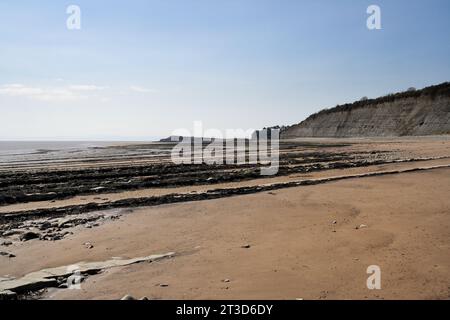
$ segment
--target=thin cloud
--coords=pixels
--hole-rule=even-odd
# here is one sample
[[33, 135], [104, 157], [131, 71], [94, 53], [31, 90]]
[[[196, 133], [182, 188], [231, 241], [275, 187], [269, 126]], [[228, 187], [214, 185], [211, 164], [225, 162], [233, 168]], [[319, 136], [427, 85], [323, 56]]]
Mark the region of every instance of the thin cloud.
[[142, 87], [140, 86], [130, 86], [130, 90], [135, 92], [142, 93], [155, 93], [156, 91], [157, 90]]
[[108, 88], [104, 86], [90, 85], [72, 85], [68, 87], [70, 90], [81, 91], [98, 91], [103, 90]]
[[15, 96], [37, 96], [42, 94], [45, 92], [40, 88], [32, 87], [28, 87], [21, 84], [8, 84], [6, 85], [0, 86], [0, 95]]
[[0, 95], [12, 97], [25, 97], [33, 100], [50, 102], [55, 101], [69, 101], [87, 98], [87, 96], [81, 93], [86, 92], [91, 92], [105, 89], [107, 87], [103, 87], [92, 85], [75, 85], [60, 87], [40, 87], [28, 86], [21, 84], [8, 84], [0, 86]]

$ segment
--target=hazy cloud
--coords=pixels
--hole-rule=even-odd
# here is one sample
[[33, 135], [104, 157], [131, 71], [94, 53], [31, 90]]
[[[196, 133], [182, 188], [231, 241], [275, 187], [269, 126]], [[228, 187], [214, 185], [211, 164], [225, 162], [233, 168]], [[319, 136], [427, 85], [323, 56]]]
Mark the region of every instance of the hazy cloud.
[[156, 91], [156, 90], [148, 88], [145, 88], [140, 86], [136, 86], [132, 85], [134, 86], [130, 86], [130, 90], [135, 92], [142, 93], [155, 93]]
[[8, 84], [0, 86], [0, 95], [15, 97], [23, 97], [40, 101], [68, 101], [86, 98], [88, 97], [81, 92], [91, 92], [105, 89], [107, 87], [103, 87], [92, 85], [75, 85], [60, 87], [40, 87], [28, 86], [21, 84]]
[[88, 85], [72, 85], [68, 87], [70, 90], [79, 91], [98, 91], [103, 90], [108, 88], [104, 86]]
[[[58, 86], [33, 86], [21, 84], [5, 84], [0, 86], [0, 96], [18, 97], [22, 97], [34, 100], [41, 101], [55, 102], [68, 101], [90, 98], [99, 98], [103, 102], [110, 101], [111, 97], [107, 96], [101, 92], [107, 89], [110, 87], [90, 84], [62, 85]], [[156, 90], [139, 86], [132, 85], [128, 87], [130, 91], [123, 91], [124, 96], [131, 91], [139, 93], [153, 93], [157, 92]]]
[[43, 94], [43, 90], [39, 88], [32, 87], [28, 87], [21, 84], [8, 84], [6, 85], [0, 86], [0, 95], [17, 96], [35, 96]]

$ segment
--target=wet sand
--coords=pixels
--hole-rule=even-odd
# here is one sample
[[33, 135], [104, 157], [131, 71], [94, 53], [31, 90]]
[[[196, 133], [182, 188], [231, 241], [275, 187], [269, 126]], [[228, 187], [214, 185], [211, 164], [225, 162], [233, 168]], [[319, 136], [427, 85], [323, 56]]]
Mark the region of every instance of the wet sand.
[[[82, 285], [82, 290], [51, 290], [43, 297], [57, 299], [118, 299], [127, 294], [155, 299], [318, 299], [448, 299], [450, 282], [450, 198], [450, 169], [438, 169], [429, 171], [334, 182], [322, 185], [284, 189], [271, 194], [263, 193], [230, 198], [141, 209], [92, 230], [84, 229], [66, 239], [56, 242], [33, 241], [15, 248], [16, 258], [0, 264], [0, 273], [18, 276], [47, 267], [72, 264], [76, 261], [99, 261], [116, 257], [129, 258], [170, 251], [177, 252], [173, 258], [150, 264], [144, 263], [108, 271], [88, 278]], [[382, 290], [368, 290], [366, 286], [366, 268], [370, 265], [380, 265], [382, 273]], [[91, 242], [95, 248], [85, 249], [84, 242]], [[355, 229], [364, 223], [367, 228]], [[241, 248], [249, 243], [250, 248]], [[169, 284], [160, 288], [160, 283]]]

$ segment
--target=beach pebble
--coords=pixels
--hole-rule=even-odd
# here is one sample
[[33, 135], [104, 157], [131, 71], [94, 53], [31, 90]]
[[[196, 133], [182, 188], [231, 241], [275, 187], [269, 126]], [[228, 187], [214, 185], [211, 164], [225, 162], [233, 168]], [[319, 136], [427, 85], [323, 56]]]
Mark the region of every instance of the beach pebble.
[[122, 300], [137, 300], [135, 298], [130, 295], [125, 295], [125, 296], [120, 299]]
[[[99, 187], [92, 188], [89, 190], [94, 191], [99, 191], [105, 189], [105, 187], [103, 187], [99, 186]], [[97, 199], [93, 198], [96, 200], [100, 200], [100, 198]]]
[[84, 243], [85, 248], [90, 249], [94, 248], [94, 246], [89, 242], [85, 242], [87, 243]]
[[13, 229], [3, 232], [3, 236], [7, 237], [15, 235], [22, 234], [24, 233], [24, 231], [15, 229]]
[[246, 244], [246, 245], [241, 246], [241, 248], [247, 249], [251, 248], [251, 245], [250, 244]]
[[12, 258], [17, 257], [13, 254], [8, 252], [1, 251], [0, 254], [0, 256], [4, 256], [10, 258]]
[[40, 234], [37, 234], [39, 233], [28, 231], [30, 232], [26, 232], [20, 236], [20, 240], [23, 241], [28, 241], [34, 239], [40, 238]]
[[168, 287], [169, 285], [165, 283], [161, 283], [160, 285], [159, 283], [159, 287]]
[[13, 244], [12, 241], [9, 241], [8, 240], [1, 242], [0, 245], [3, 246], [9, 246]]
[[333, 225], [337, 224], [337, 222], [338, 221], [334, 220], [332, 222]]
[[38, 228], [41, 230], [45, 230], [51, 228], [52, 226], [52, 224], [50, 222], [46, 221], [44, 222], [41, 224], [40, 224]]
[[222, 280], [222, 282], [229, 283], [230, 281], [230, 279], [226, 279]]
[[361, 224], [355, 228], [355, 229], [359, 230], [357, 229], [367, 228], [368, 226], [364, 224]]

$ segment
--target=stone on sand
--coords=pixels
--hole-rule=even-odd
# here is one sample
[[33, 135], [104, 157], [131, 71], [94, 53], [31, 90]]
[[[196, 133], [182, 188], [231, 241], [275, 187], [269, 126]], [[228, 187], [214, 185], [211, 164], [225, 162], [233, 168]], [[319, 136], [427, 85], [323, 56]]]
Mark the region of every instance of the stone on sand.
[[34, 239], [40, 238], [40, 234], [39, 234], [35, 232], [29, 231], [30, 232], [26, 232], [20, 236], [20, 240], [23, 241], [28, 241]]
[[17, 257], [13, 254], [8, 252], [1, 251], [0, 254], [0, 256], [5, 256], [9, 258], [12, 258]]

